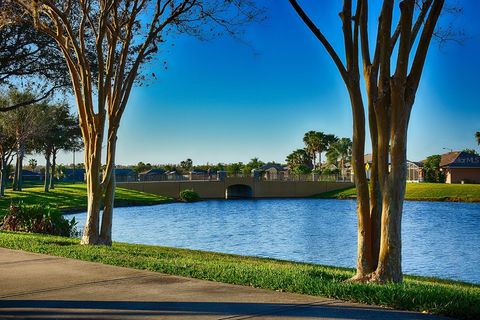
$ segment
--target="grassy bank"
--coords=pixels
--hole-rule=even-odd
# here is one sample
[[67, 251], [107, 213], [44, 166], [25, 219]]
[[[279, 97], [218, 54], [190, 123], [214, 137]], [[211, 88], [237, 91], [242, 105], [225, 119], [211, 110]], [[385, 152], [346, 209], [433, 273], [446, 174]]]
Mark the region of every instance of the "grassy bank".
[[[22, 192], [6, 190], [6, 196], [0, 199], [0, 210], [8, 207], [13, 202], [23, 201], [26, 204], [36, 204], [43, 203], [55, 206], [64, 211], [76, 211], [86, 209], [87, 203], [86, 188], [86, 184], [59, 184], [54, 189], [47, 193], [43, 192], [43, 187], [32, 187], [24, 188]], [[137, 191], [118, 188], [116, 189], [115, 206], [143, 205], [150, 205], [164, 203], [174, 199], [154, 195]]]
[[153, 246], [116, 243], [111, 247], [94, 247], [80, 246], [77, 239], [7, 232], [0, 232], [0, 247], [16, 249], [120, 266], [148, 270], [189, 277], [298, 293], [323, 296], [345, 300], [415, 311], [428, 312], [466, 319], [480, 319], [480, 286], [420, 277], [406, 277], [404, 284], [383, 286], [368, 284], [352, 284], [342, 282], [353, 275], [353, 270], [316, 265], [205, 252]]
[[[448, 184], [426, 183], [407, 183], [406, 196], [405, 194], [406, 200], [435, 201], [474, 202], [480, 202], [480, 184]], [[341, 199], [354, 198], [356, 197], [356, 192], [355, 188], [350, 188], [348, 189], [333, 191], [317, 195], [318, 198], [337, 198]]]

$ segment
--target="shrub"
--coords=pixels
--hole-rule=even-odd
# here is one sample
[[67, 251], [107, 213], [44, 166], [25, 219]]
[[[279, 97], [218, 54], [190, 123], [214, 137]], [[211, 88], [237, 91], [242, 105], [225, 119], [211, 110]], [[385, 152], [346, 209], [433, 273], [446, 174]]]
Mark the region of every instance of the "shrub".
[[3, 215], [3, 219], [0, 220], [0, 230], [17, 231], [47, 234], [70, 237], [76, 236], [79, 234], [76, 228], [77, 223], [73, 217], [72, 220], [65, 219], [58, 209], [43, 204], [31, 205], [25, 205], [21, 202], [16, 204], [12, 204], [9, 208], [4, 211]]
[[296, 174], [310, 174], [312, 171], [312, 169], [307, 166], [303, 164], [293, 167], [292, 171]]
[[180, 193], [180, 200], [186, 202], [191, 202], [198, 201], [200, 198], [197, 192], [196, 192], [192, 189], [185, 189], [187, 190], [182, 190]]
[[333, 175], [340, 174], [340, 169], [336, 168], [337, 169], [327, 169], [323, 170], [322, 174], [325, 175]]

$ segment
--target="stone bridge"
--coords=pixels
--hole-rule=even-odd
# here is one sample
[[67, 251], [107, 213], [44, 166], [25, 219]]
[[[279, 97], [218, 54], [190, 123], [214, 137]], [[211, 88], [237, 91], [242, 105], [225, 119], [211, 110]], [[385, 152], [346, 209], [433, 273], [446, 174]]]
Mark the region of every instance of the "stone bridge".
[[330, 191], [348, 188], [354, 185], [350, 182], [309, 181], [265, 181], [256, 179], [252, 177], [228, 177], [221, 181], [217, 180], [207, 181], [193, 181], [189, 180], [179, 181], [161, 181], [133, 182], [117, 183], [118, 187], [171, 197], [178, 198], [180, 191], [187, 189], [194, 189], [202, 199], [227, 199], [250, 198], [286, 198], [309, 197], [318, 194]]

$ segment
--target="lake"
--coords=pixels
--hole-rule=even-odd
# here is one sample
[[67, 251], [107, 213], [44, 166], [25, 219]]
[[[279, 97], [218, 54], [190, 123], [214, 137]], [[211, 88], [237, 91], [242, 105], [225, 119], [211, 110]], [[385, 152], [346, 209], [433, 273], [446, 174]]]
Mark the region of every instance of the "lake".
[[[263, 199], [259, 200], [216, 200], [193, 203], [175, 203], [144, 207], [115, 208], [113, 227], [113, 241], [157, 245], [280, 259], [354, 268], [356, 259], [357, 223], [354, 200], [307, 199]], [[480, 203], [422, 202], [405, 202], [402, 230], [403, 246], [403, 269], [406, 274], [429, 276], [480, 283]], [[84, 213], [74, 215], [79, 222], [79, 227], [83, 228], [85, 217]]]

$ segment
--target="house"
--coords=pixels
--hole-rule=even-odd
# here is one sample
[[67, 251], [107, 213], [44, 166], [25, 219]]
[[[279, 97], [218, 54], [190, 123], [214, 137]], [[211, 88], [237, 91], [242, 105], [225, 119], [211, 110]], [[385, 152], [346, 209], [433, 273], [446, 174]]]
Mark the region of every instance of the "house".
[[[416, 162], [408, 160], [407, 161], [407, 182], [423, 182], [424, 180], [423, 163], [421, 162]], [[364, 156], [364, 160], [367, 177], [369, 180], [371, 176], [372, 154], [367, 154], [365, 155]], [[389, 162], [389, 171], [390, 169], [390, 160]]]
[[424, 180], [424, 176], [423, 163], [421, 162], [415, 162], [407, 160], [407, 182], [423, 182]]
[[171, 180], [175, 181], [182, 180], [188, 180], [189, 178], [190, 177], [186, 177], [177, 171], [175, 170], [171, 170], [173, 171], [166, 172], [167, 180]]
[[282, 179], [284, 175], [288, 172], [288, 169], [283, 166], [279, 164], [273, 163], [268, 163], [255, 170], [261, 172], [266, 180], [272, 180]]
[[74, 182], [81, 182], [85, 181], [85, 173], [86, 173], [85, 169], [81, 168], [74, 168], [76, 169], [69, 168], [65, 168], [62, 173], [63, 175], [63, 181]]
[[464, 152], [460, 152], [451, 152], [441, 155], [440, 168], [445, 174], [446, 182], [447, 183], [453, 184], [458, 183], [480, 183], [480, 156]]
[[116, 168], [115, 171], [115, 178], [116, 182], [133, 182], [137, 180], [137, 176], [136, 172], [132, 169], [126, 168]]
[[150, 170], [143, 172], [138, 175], [140, 181], [160, 181], [167, 180], [167, 178], [166, 171], [162, 169], [150, 169]]
[[[25, 181], [41, 181], [44, 179], [44, 175], [43, 174], [28, 170], [23, 169], [22, 172], [22, 180]], [[10, 177], [10, 179], [13, 179], [14, 174], [12, 173]]]
[[207, 169], [209, 170], [201, 169], [200, 169], [196, 168], [198, 169], [193, 169], [189, 174], [189, 179], [192, 180], [204, 180], [206, 179], [211, 180], [213, 176], [214, 177], [216, 178], [216, 172], [215, 170]]

